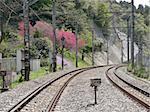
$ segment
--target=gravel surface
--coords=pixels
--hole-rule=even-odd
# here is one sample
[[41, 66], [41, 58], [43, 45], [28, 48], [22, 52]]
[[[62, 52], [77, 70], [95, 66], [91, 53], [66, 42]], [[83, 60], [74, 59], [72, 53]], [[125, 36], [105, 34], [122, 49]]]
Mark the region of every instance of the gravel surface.
[[[94, 69], [96, 70], [92, 70], [89, 72], [85, 72], [77, 76], [74, 80], [70, 82], [68, 87], [66, 88], [59, 101], [58, 104], [55, 109], [55, 112], [148, 112], [148, 110], [147, 110], [139, 104], [130, 99], [130, 98], [120, 91], [109, 82], [105, 75], [105, 70], [103, 69]], [[90, 88], [90, 79], [92, 79], [93, 78], [100, 78], [102, 79], [102, 83], [100, 87], [98, 89], [98, 93], [97, 91], [98, 96], [97, 100], [98, 104], [96, 105], [94, 105], [94, 90], [91, 86]]]
[[[109, 82], [105, 75], [105, 72], [106, 68], [104, 69], [100, 68], [102, 69], [97, 69], [84, 72], [77, 76], [74, 80], [70, 82], [69, 86], [66, 88], [59, 101], [58, 104], [55, 109], [55, 112], [93, 112], [91, 111], [98, 112], [147, 112], [146, 108], [141, 107], [141, 105], [133, 101], [117, 89]], [[64, 70], [66, 71], [54, 73], [49, 75], [45, 75], [44, 77], [39, 78], [32, 81], [26, 82], [18, 86], [14, 89], [10, 91], [0, 94], [0, 112], [7, 112], [7, 110], [15, 104], [21, 99], [25, 97], [28, 94], [34, 89], [46, 81], [57, 77], [71, 70]], [[66, 79], [62, 78], [59, 82], [56, 82], [50, 86], [46, 89], [45, 89], [21, 110], [21, 112], [45, 112], [45, 110], [48, 104], [49, 103], [56, 92], [61, 86], [62, 84]], [[98, 89], [98, 100], [97, 98], [98, 104], [94, 106], [94, 90], [91, 86], [90, 88], [90, 79], [92, 79], [93, 78], [100, 78], [102, 79], [102, 83], [100, 87]]]
[[41, 92], [34, 98], [22, 109], [21, 110], [20, 112], [45, 112], [47, 107], [48, 107], [49, 104], [56, 92], [61, 88], [62, 84], [64, 84], [66, 80], [71, 76], [69, 75], [70, 76], [66, 76], [60, 79], [49, 86]]
[[[141, 100], [145, 101], [147, 104], [150, 104], [150, 98], [144, 95], [133, 88], [129, 86], [129, 85], [125, 83], [121, 80], [114, 74], [115, 68], [112, 69], [108, 72], [110, 73], [109, 76], [111, 79], [112, 80], [118, 85], [122, 88], [124, 88], [124, 90], [130, 93], [134, 96]], [[121, 74], [116, 74], [119, 75]]]
[[61, 71], [54, 73], [52, 73], [48, 75], [46, 75], [42, 77], [37, 78], [37, 79], [26, 82], [23, 83], [17, 86], [16, 88], [6, 92], [0, 94], [0, 112], [8, 112], [6, 111], [22, 99], [37, 87], [41, 85], [43, 83], [51, 79], [53, 79], [67, 72], [72, 70], [73, 69], [69, 69], [67, 70]]

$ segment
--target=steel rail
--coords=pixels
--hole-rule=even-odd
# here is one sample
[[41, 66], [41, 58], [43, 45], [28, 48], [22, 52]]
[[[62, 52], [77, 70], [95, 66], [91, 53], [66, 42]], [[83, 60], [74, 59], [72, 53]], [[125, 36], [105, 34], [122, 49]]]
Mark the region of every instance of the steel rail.
[[60, 89], [55, 95], [50, 103], [47, 108], [46, 112], [50, 112], [54, 111], [55, 107], [57, 104], [57, 103], [63, 92], [69, 83], [74, 77], [75, 79], [75, 75], [76, 76], [83, 72], [89, 70], [87, 69], [83, 70], [82, 70], [76, 73], [68, 79]]
[[72, 74], [72, 73], [80, 71], [81, 72], [82, 71], [83, 73], [83, 71], [97, 68], [111, 66], [113, 65], [103, 65], [101, 66], [95, 66], [82, 68], [76, 69], [66, 73], [56, 78], [50, 80], [44, 83], [36, 88], [22, 99], [8, 110], [8, 112], [18, 112], [19, 111], [27, 104], [36, 96], [43, 90], [47, 87], [49, 86], [56, 81], [64, 77], [65, 76]]
[[[110, 73], [110, 70], [114, 69], [119, 66], [112, 66], [114, 67], [110, 67], [105, 73], [107, 77], [113, 84], [114, 85], [119, 88], [119, 89], [125, 93], [134, 100], [140, 103], [141, 105], [150, 110], [150, 103], [149, 102], [145, 100], [140, 98], [132, 92], [127, 89], [127, 87], [125, 87], [121, 85], [118, 83], [117, 82], [117, 81], [113, 79], [110, 75], [110, 74], [113, 75], [111, 74], [116, 75], [114, 73]], [[135, 90], [133, 87], [129, 86], [128, 88], [132, 89], [131, 88]], [[120, 80], [119, 77], [118, 79]], [[137, 89], [136, 91], [138, 92]]]
[[146, 91], [141, 88], [137, 87], [137, 86], [130, 83], [123, 79], [124, 78], [118, 77], [120, 76], [116, 73], [117, 69], [118, 69], [123, 66], [119, 66], [115, 68], [114, 74], [122, 81], [131, 87], [135, 89], [144, 95], [148, 97], [150, 97], [150, 93]]
[[69, 83], [73, 78], [81, 73], [92, 69], [104, 67], [113, 66], [117, 66], [115, 65], [105, 65], [103, 66], [98, 66], [90, 67], [86, 69], [82, 69], [84, 70], [78, 72], [78, 73], [75, 74], [67, 80], [64, 84], [65, 85], [62, 85], [61, 89], [57, 92], [51, 101], [47, 108], [46, 112], [53, 112], [55, 108], [55, 105], [56, 107], [58, 100], [59, 102], [59, 99], [61, 96], [63, 92]]

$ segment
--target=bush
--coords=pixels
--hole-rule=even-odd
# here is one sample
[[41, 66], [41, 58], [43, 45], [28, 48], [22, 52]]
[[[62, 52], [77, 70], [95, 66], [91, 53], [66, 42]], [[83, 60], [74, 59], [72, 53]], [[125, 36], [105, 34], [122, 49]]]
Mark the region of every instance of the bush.
[[145, 68], [138, 68], [140, 69], [135, 69], [134, 72], [135, 75], [142, 78], [148, 79], [149, 75], [148, 77], [148, 72], [147, 74]]
[[127, 70], [128, 72], [132, 72], [132, 65], [130, 64], [128, 64]]
[[40, 66], [43, 67], [49, 66], [49, 62], [48, 58], [44, 58], [46, 59], [41, 59], [41, 61]]

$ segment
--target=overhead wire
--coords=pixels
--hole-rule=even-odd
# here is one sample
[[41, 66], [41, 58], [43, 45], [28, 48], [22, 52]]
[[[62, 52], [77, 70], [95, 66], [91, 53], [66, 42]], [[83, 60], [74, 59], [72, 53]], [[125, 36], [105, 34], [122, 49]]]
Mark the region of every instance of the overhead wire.
[[15, 11], [6, 4], [5, 2], [1, 1], [0, 1], [2, 4], [10, 10], [17, 15], [17, 12]]

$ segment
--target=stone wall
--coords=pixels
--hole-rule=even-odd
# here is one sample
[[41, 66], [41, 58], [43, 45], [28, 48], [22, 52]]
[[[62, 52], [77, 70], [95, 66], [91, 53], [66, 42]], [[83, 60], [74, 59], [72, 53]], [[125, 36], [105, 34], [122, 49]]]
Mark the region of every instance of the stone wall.
[[0, 59], [1, 65], [1, 70], [10, 71], [14, 71], [15, 73], [16, 69], [16, 65], [17, 67], [16, 62], [16, 58], [2, 58], [4, 59]]
[[40, 59], [31, 59], [30, 62], [30, 68], [32, 71], [36, 71], [36, 70], [40, 69]]

